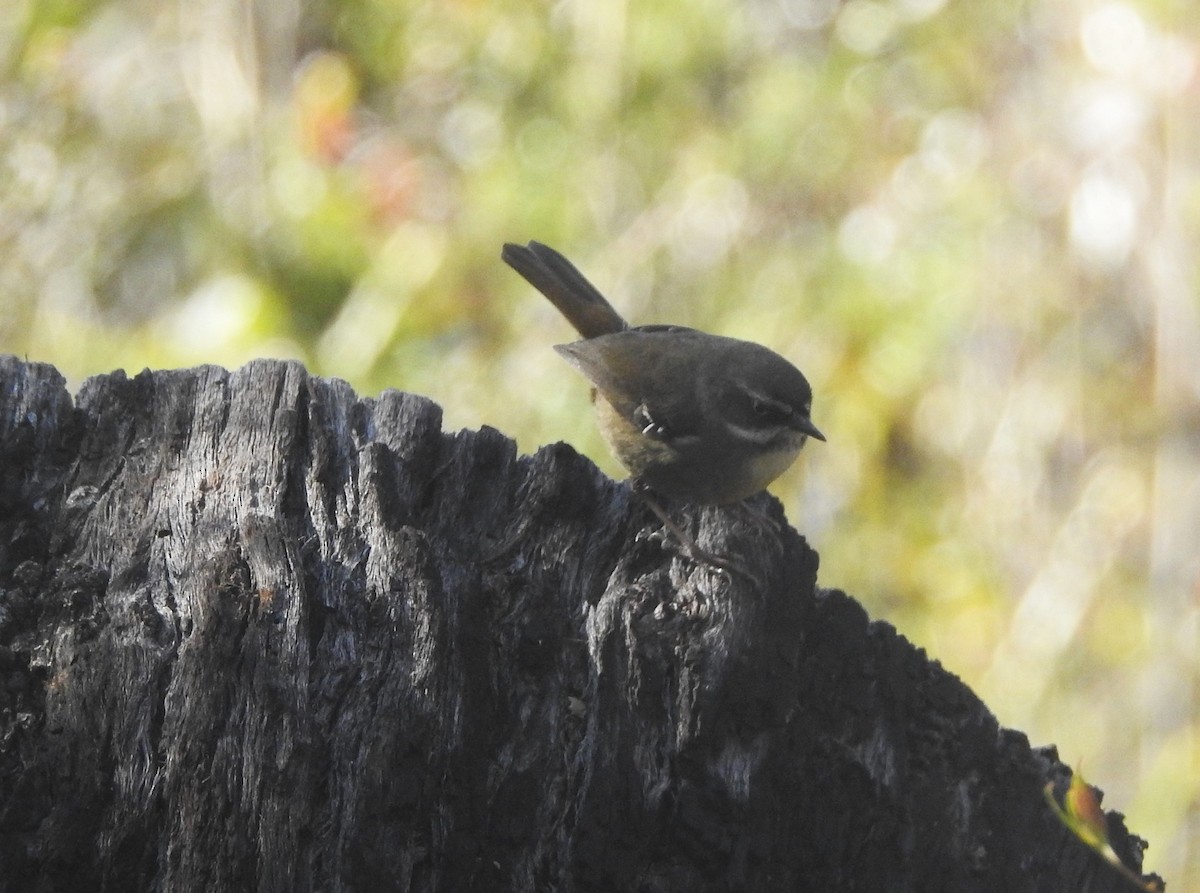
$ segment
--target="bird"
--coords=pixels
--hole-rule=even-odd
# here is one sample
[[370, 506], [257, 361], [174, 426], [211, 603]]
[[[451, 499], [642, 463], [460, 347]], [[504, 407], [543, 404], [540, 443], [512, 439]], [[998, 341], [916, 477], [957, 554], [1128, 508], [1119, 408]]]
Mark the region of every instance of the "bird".
[[501, 259], [550, 300], [582, 338], [553, 348], [590, 382], [599, 431], [650, 507], [695, 558], [714, 562], [676, 526], [652, 493], [696, 505], [723, 505], [739, 502], [762, 491], [792, 464], [808, 439], [826, 440], [811, 418], [812, 389], [804, 375], [784, 357], [760, 344], [675, 325], [630, 326], [598, 289], [562, 254], [537, 240], [524, 245], [504, 243]]

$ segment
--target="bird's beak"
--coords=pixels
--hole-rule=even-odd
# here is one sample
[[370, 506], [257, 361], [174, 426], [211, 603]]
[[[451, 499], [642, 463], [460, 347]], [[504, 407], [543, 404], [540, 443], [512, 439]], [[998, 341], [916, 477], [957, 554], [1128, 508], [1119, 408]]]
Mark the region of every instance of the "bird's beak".
[[816, 426], [812, 422], [809, 418], [802, 418], [797, 425], [798, 430], [815, 439], [825, 442], [826, 438]]

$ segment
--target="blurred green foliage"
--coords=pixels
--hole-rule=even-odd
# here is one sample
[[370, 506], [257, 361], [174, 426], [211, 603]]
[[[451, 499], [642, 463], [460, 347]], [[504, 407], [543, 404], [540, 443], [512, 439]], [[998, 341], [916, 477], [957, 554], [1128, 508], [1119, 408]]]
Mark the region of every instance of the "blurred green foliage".
[[1006, 722], [1080, 760], [1154, 846], [1148, 863], [1181, 888], [1200, 885], [1200, 756], [1197, 639], [1200, 634], [1200, 331], [1194, 246], [1200, 233], [1198, 22], [1179, 2], [867, 0], [665, 0], [661, 3], [362, 0], [176, 4], [19, 0], [0, 23], [0, 349], [54, 363], [75, 382], [108, 369], [241, 363], [255, 356], [298, 356], [316, 373], [347, 378], [363, 395], [398, 386], [437, 398], [451, 426], [496, 425], [527, 449], [565, 438], [619, 476], [592, 427], [584, 386], [548, 348], [572, 335], [551, 309], [497, 259], [502, 241], [536, 238], [565, 250], [634, 322], [672, 321], [760, 341], [792, 358], [815, 384], [814, 419], [827, 434], [775, 488], [794, 522], [822, 552], [822, 584], [847, 589], [973, 685]]

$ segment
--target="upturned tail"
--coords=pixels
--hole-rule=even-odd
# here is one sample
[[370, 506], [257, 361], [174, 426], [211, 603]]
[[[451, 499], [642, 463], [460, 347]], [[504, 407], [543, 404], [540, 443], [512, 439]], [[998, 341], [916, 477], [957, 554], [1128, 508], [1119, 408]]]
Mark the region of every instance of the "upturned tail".
[[539, 242], [532, 241], [526, 246], [509, 243], [504, 244], [501, 256], [503, 260], [553, 303], [584, 339], [588, 339], [625, 330], [629, 326], [615, 309], [572, 263], [557, 251]]

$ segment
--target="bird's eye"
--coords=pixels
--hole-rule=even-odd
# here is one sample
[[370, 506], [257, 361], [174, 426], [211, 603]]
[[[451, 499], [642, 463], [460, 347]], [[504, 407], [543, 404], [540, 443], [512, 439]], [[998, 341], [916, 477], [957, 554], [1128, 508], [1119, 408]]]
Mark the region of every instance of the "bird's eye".
[[762, 399], [755, 399], [752, 404], [752, 408], [756, 416], [761, 419], [773, 423], [782, 423], [786, 421], [791, 413], [790, 407]]

